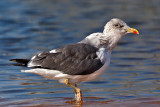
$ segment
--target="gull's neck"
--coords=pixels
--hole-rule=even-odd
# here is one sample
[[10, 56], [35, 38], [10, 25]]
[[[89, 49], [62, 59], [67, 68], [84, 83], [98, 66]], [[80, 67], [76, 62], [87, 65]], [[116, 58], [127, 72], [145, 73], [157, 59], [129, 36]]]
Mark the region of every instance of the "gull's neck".
[[83, 43], [91, 45], [98, 48], [104, 47], [106, 50], [111, 50], [112, 51], [114, 49], [118, 42], [122, 37], [122, 35], [115, 34], [115, 32], [111, 33], [113, 32], [106, 33], [108, 32], [104, 32], [102, 33], [94, 33], [88, 36], [83, 40], [80, 42], [78, 43]]
[[119, 34], [116, 35], [115, 33], [111, 33], [107, 34], [103, 34], [105, 35], [103, 39], [103, 40], [107, 40], [105, 41], [109, 43], [106, 45], [105, 46], [105, 42], [103, 46], [107, 48], [107, 50], [113, 50], [116, 46], [119, 41], [119, 40], [123, 37]]

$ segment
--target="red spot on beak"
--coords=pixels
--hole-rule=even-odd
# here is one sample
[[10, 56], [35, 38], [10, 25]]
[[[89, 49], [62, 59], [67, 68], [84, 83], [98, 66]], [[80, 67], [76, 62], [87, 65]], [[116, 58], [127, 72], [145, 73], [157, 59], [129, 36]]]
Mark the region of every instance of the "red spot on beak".
[[133, 31], [134, 34], [138, 34], [138, 32], [137, 31]]

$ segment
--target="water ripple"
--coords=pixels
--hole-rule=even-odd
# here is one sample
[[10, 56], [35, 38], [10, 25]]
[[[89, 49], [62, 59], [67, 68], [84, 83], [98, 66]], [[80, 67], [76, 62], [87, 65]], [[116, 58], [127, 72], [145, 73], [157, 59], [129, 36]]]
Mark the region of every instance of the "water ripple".
[[[18, 67], [8, 66], [11, 62], [7, 60], [14, 58], [29, 58], [33, 55], [39, 52], [46, 51], [62, 46], [69, 43], [74, 43], [81, 40], [89, 34], [93, 32], [101, 32], [105, 24], [110, 18], [117, 17], [125, 20], [129, 26], [136, 28], [140, 31], [140, 36], [133, 36], [133, 34], [129, 34], [123, 38], [113, 52], [110, 68], [100, 77], [96, 81], [82, 83], [78, 86], [82, 89], [85, 101], [84, 104], [103, 106], [123, 100], [123, 101], [130, 100], [139, 104], [145, 104], [146, 102], [150, 104], [158, 99], [150, 99], [160, 97], [159, 93], [160, 77], [160, 48], [159, 43], [160, 39], [159, 37], [160, 33], [159, 28], [160, 19], [159, 6], [159, 1], [157, 0], [145, 2], [143, 0], [135, 1], [117, 1], [119, 2], [105, 0], [97, 1], [88, 1], [84, 0], [80, 1], [64, 1], [66, 0], [58, 1], [45, 0], [34, 1], [28, 0], [24, 1], [18, 0], [6, 0], [0, 2], [0, 54], [0, 95], [0, 106], [11, 106], [15, 107], [22, 106], [31, 106], [36, 105], [35, 107], [46, 105], [49, 106], [53, 105], [60, 106], [72, 106], [65, 102], [72, 99], [74, 95], [73, 89], [57, 82], [53, 80], [46, 80], [38, 75], [20, 72], [21, 69], [27, 69], [19, 66]], [[130, 102], [124, 104], [132, 105], [131, 101], [127, 101]], [[118, 105], [123, 105], [120, 101]], [[143, 99], [145, 98], [151, 98], [149, 99]], [[131, 100], [133, 99], [139, 99], [137, 100]]]

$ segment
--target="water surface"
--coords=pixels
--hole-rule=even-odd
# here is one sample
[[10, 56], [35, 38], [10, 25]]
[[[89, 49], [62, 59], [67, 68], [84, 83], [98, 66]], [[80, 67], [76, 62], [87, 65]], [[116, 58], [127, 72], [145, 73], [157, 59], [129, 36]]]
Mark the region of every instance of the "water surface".
[[71, 106], [73, 105], [65, 102], [69, 101], [74, 97], [73, 89], [63, 84], [61, 84], [54, 80], [46, 80], [42, 77], [34, 74], [24, 73], [20, 72], [21, 69], [27, 69], [23, 67], [7, 66], [10, 62], [7, 60], [14, 58], [28, 58], [37, 53], [54, 49], [69, 43], [76, 43], [91, 33], [96, 32], [103, 32], [103, 27], [107, 21], [114, 17], [117, 17], [127, 22], [129, 26], [136, 28], [140, 31], [140, 35], [136, 36], [132, 34], [125, 36], [120, 42], [113, 52], [110, 68], [99, 78], [92, 82], [85, 82], [78, 85], [82, 89], [85, 102], [84, 102], [83, 106], [103, 106], [123, 106], [131, 107], [143, 105], [146, 106], [160, 106], [160, 55], [160, 0], [155, 0], [144, 2], [144, 0], [133, 1], [129, 0], [118, 1], [114, 0], [110, 1], [104, 0], [99, 1], [95, 0], [83, 0], [79, 1], [69, 0], [53, 0], [4, 0], [0, 2], [0, 76], [0, 106], [19, 107], [25, 106], [32, 107], [63, 106]]

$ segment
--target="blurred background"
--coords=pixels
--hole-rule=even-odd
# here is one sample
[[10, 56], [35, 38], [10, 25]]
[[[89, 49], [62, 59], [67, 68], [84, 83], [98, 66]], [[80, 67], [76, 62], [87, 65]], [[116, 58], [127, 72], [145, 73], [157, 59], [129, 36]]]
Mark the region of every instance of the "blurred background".
[[[72, 88], [66, 86], [66, 85], [58, 83], [58, 81], [52, 80], [46, 80], [40, 76], [34, 74], [22, 73], [19, 71], [26, 68], [22, 67], [8, 66], [9, 62], [8, 59], [19, 58], [28, 58], [37, 53], [54, 49], [69, 43], [75, 43], [80, 41], [88, 35], [95, 32], [102, 32], [105, 24], [112, 18], [119, 18], [123, 20], [131, 27], [138, 29], [140, 33], [140, 35], [129, 34], [123, 38], [113, 52], [110, 68], [101, 77], [94, 81], [82, 83], [78, 86], [83, 90], [84, 101], [88, 102], [92, 102], [87, 105], [93, 106], [100, 102], [106, 102], [100, 105], [111, 103], [116, 101], [121, 103], [133, 100], [133, 104], [148, 104], [144, 102], [153, 101], [157, 101], [156, 105], [159, 105], [160, 91], [160, 0], [150, 0], [146, 1], [142, 0], [71, 0], [2, 0], [0, 2], [0, 106], [16, 106], [42, 106], [53, 105], [62, 106], [66, 105], [65, 101], [71, 100], [74, 95]], [[140, 103], [137, 99], [141, 99]]]

